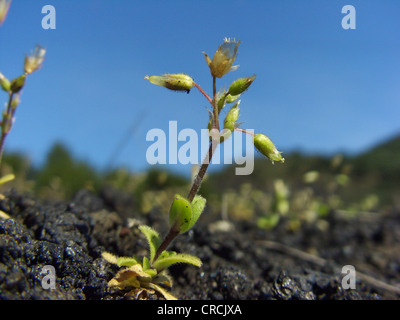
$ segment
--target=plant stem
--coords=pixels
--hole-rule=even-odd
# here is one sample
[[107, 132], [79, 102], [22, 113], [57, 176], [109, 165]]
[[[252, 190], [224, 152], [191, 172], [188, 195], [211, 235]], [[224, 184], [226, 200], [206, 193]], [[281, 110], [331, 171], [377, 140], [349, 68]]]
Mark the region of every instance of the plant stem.
[[155, 254], [153, 261], [150, 262], [152, 263], [157, 260], [157, 259], [162, 252], [167, 249], [168, 246], [172, 241], [175, 237], [179, 235], [179, 231], [178, 231], [173, 227], [171, 227], [171, 228], [161, 244], [158, 248]]
[[234, 128], [234, 130], [242, 132], [253, 136], [254, 138], [255, 134], [253, 133], [240, 128]]
[[9, 97], [6, 114], [4, 115], [1, 123], [1, 127], [0, 148], [0, 164], [1, 164], [4, 148], [5, 140], [10, 130], [11, 126], [12, 125], [8, 122], [13, 120], [12, 119], [15, 110], [12, 110], [12, 103], [14, 94], [15, 93], [11, 92], [9, 93]]
[[207, 154], [204, 160], [203, 161], [198, 173], [195, 178], [192, 185], [187, 197], [189, 202], [192, 202], [199, 188], [207, 170], [212, 158], [212, 156], [215, 150], [215, 146], [214, 148], [212, 147], [216, 144], [214, 143], [210, 143], [210, 146]]
[[216, 77], [213, 77], [213, 97], [212, 104], [213, 108], [214, 116], [213, 128], [218, 130], [218, 133], [220, 128], [219, 123], [219, 112], [217, 104], [217, 100], [216, 81]]
[[[212, 159], [213, 154], [219, 143], [219, 136], [218, 139], [212, 139], [208, 152], [202, 163], [202, 164], [196, 177], [188, 194], [188, 202], [192, 202], [204, 178], [205, 174]], [[213, 129], [217, 129], [219, 133], [220, 126], [219, 128], [219, 112], [218, 108], [217, 103], [216, 77], [213, 77], [213, 98], [211, 102], [213, 109], [214, 118], [213, 121]]]
[[201, 86], [194, 82], [193, 81], [194, 86], [202, 93], [209, 102], [212, 106], [213, 104], [212, 99], [210, 97], [201, 87]]
[[[203, 161], [198, 173], [194, 181], [187, 197], [189, 202], [192, 202], [199, 189], [209, 165], [211, 161], [215, 150], [220, 142], [219, 136], [215, 139], [212, 135], [212, 140], [207, 154]], [[219, 114], [216, 97], [217, 97], [216, 84], [216, 79], [217, 78], [213, 77], [213, 98], [212, 100], [196, 82], [194, 85], [206, 98], [213, 106], [214, 121], [213, 122], [213, 129], [217, 129], [219, 133], [219, 122], [218, 118]], [[169, 245], [173, 240], [173, 239], [179, 235], [179, 231], [177, 231], [175, 226], [172, 226], [161, 244], [158, 248], [155, 254], [154, 258], [152, 262], [156, 261], [159, 256]]]

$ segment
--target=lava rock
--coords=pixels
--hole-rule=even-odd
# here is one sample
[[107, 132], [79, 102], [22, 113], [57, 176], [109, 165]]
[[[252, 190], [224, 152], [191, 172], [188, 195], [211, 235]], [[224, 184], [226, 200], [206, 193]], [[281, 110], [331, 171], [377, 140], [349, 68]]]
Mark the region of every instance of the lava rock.
[[[194, 229], [176, 238], [169, 249], [198, 256], [203, 262], [201, 269], [185, 264], [171, 266], [170, 273], [173, 279], [172, 294], [182, 299], [245, 300], [251, 299], [282, 300], [319, 300], [326, 299], [354, 300], [397, 299], [395, 284], [400, 282], [399, 272], [400, 212], [394, 212], [389, 215], [381, 215], [370, 219], [350, 220], [333, 213], [327, 218], [328, 228], [324, 233], [313, 224], [305, 225], [296, 232], [288, 232], [283, 223], [273, 230], [260, 230], [255, 223], [233, 223], [229, 232], [220, 228], [210, 228], [213, 219], [199, 220]], [[167, 224], [165, 216], [156, 210], [145, 216], [135, 213], [125, 195], [119, 195], [116, 189], [98, 194], [81, 190], [71, 202], [51, 202], [9, 191], [0, 202], [0, 209], [9, 215], [10, 219], [0, 219], [0, 299], [88, 299], [103, 300], [124, 298], [123, 294], [111, 293], [106, 285], [119, 269], [101, 258], [101, 252], [107, 251], [120, 256], [146, 256], [148, 251], [146, 239], [137, 228], [138, 223], [152, 226], [162, 234], [166, 232]], [[357, 271], [364, 272], [388, 285], [384, 287], [357, 278], [355, 290], [342, 288], [340, 270], [343, 265], [353, 265]], [[306, 252], [313, 252], [328, 262], [323, 265], [287, 251], [273, 250], [263, 245], [264, 240], [279, 242], [287, 247]]]

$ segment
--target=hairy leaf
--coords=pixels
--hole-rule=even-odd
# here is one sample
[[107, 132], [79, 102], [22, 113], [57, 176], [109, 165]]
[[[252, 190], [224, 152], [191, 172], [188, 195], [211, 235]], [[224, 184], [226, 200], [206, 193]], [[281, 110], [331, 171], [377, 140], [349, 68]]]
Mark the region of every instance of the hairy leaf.
[[119, 267], [126, 266], [126, 267], [130, 267], [139, 263], [138, 262], [135, 257], [118, 257], [116, 263]]
[[192, 218], [190, 222], [188, 230], [193, 227], [202, 213], [205, 207], [206, 203], [206, 199], [199, 195], [196, 195], [193, 200], [191, 205], [192, 209]]
[[157, 231], [156, 231], [150, 227], [145, 225], [141, 225], [140, 227], [139, 225], [139, 230], [144, 234], [147, 240], [149, 245], [150, 255], [150, 260], [151, 262], [154, 258], [156, 252], [161, 243], [161, 239]]
[[143, 261], [142, 266], [144, 271], [148, 271], [146, 270], [150, 268], [150, 263], [148, 258], [147, 257], [143, 257]]
[[168, 251], [164, 250], [160, 255], [158, 259], [159, 259], [167, 257], [174, 255], [175, 255], [178, 253], [174, 251]]
[[174, 255], [173, 255], [160, 259], [159, 257], [156, 262], [155, 261], [153, 266], [159, 271], [167, 268], [174, 264], [181, 263], [186, 263], [194, 265], [198, 267], [200, 267], [202, 264], [201, 260], [197, 257], [192, 255], [179, 253]]
[[108, 252], [102, 252], [102, 255], [103, 259], [104, 259], [110, 263], [115, 264], [117, 264], [118, 260], [118, 258], [114, 255]]

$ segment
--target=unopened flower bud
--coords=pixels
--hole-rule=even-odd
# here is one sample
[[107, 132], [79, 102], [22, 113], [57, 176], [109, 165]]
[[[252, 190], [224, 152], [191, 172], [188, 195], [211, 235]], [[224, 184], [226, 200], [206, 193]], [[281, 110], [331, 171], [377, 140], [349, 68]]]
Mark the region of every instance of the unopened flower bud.
[[256, 75], [254, 75], [250, 77], [241, 78], [234, 81], [230, 86], [228, 90], [229, 94], [232, 96], [236, 96], [243, 93], [243, 92], [247, 90], [255, 79], [256, 77]]
[[17, 78], [13, 79], [10, 84], [10, 90], [14, 93], [18, 93], [23, 87], [25, 83], [26, 77], [25, 73]]
[[279, 152], [273, 143], [268, 137], [263, 134], [255, 134], [254, 137], [253, 142], [255, 146], [261, 153], [267, 157], [274, 163], [274, 161], [282, 162], [283, 163], [285, 159], [282, 157], [281, 152]]
[[0, 85], [3, 90], [7, 92], [10, 91], [10, 82], [1, 72], [0, 75]]
[[229, 72], [236, 70], [239, 66], [232, 66], [232, 65], [236, 58], [237, 54], [238, 47], [241, 41], [237, 41], [225, 38], [224, 43], [220, 45], [214, 55], [212, 61], [207, 54], [203, 52], [204, 55], [211, 72], [211, 75], [214, 77], [220, 78]]
[[145, 79], [149, 80], [152, 83], [160, 86], [165, 87], [171, 90], [181, 91], [185, 91], [188, 93], [194, 85], [194, 83], [193, 79], [189, 76], [185, 74], [165, 74], [161, 76], [145, 76]]

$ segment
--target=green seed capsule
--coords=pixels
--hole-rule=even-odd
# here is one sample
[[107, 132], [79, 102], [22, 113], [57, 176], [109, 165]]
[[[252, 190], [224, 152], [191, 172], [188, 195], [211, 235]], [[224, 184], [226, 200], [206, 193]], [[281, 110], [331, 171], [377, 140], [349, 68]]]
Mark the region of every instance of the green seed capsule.
[[250, 77], [241, 78], [234, 81], [230, 86], [228, 90], [229, 94], [233, 96], [235, 96], [241, 94], [248, 89], [257, 76], [255, 75], [254, 75]]
[[231, 135], [234, 130], [236, 126], [237, 121], [239, 117], [239, 109], [240, 99], [229, 111], [224, 121], [224, 129], [222, 132], [221, 138], [221, 142], [225, 140]]
[[193, 79], [189, 76], [185, 74], [165, 74], [161, 76], [145, 76], [145, 79], [149, 80], [153, 84], [168, 88], [168, 89], [178, 91], [185, 91], [189, 92], [194, 85], [194, 83]]
[[174, 196], [174, 200], [171, 206], [169, 214], [169, 222], [171, 227], [176, 229], [180, 233], [186, 232], [189, 228], [192, 217], [192, 213], [191, 204], [187, 199], [177, 194]]
[[281, 154], [276, 148], [272, 141], [266, 136], [263, 134], [256, 134], [254, 137], [253, 142], [255, 146], [261, 153], [267, 157], [274, 163], [274, 161], [282, 162], [283, 163], [285, 159], [283, 158]]
[[224, 121], [224, 128], [233, 131], [235, 127], [235, 125], [239, 117], [239, 109], [240, 99], [229, 111]]
[[26, 78], [25, 74], [19, 77], [12, 80], [10, 84], [10, 90], [14, 93], [18, 93], [23, 87], [25, 83]]

